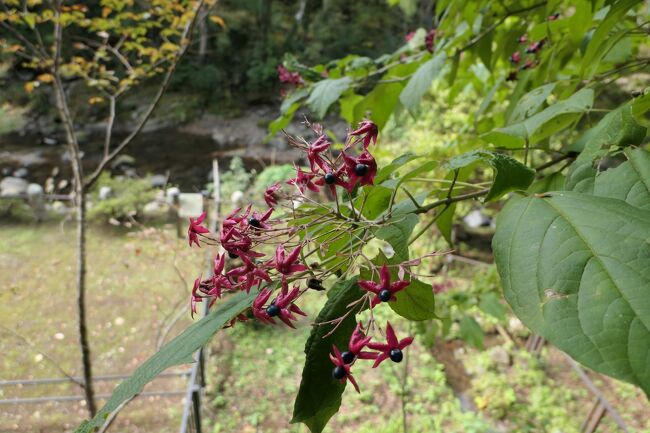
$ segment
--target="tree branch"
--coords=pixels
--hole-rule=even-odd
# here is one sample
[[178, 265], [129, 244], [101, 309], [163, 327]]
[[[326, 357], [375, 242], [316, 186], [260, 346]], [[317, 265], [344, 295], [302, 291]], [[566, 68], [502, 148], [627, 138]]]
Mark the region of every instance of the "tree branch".
[[133, 131], [124, 139], [120, 142], [114, 150], [109, 152], [102, 160], [91, 174], [87, 178], [85, 184], [87, 188], [91, 187], [97, 180], [102, 172], [109, 163], [116, 158], [123, 149], [127, 147], [142, 130], [149, 119], [157, 107], [170, 82], [178, 64], [186, 52], [190, 44], [191, 36], [200, 10], [203, 6], [205, 0], [200, 0], [194, 10], [192, 18], [187, 24], [183, 31], [181, 38], [182, 48], [178, 51], [163, 80], [157, 92], [143, 116]]

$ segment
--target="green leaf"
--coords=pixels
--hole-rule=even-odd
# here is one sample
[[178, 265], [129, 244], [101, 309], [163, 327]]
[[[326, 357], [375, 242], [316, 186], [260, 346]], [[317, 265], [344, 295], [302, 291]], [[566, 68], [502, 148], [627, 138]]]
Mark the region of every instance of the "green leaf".
[[551, 191], [560, 191], [564, 190], [564, 186], [566, 177], [561, 173], [553, 173], [533, 183], [532, 183], [528, 190], [529, 193], [543, 193]]
[[412, 110], [418, 106], [421, 99], [428, 91], [434, 79], [438, 75], [445, 63], [446, 59], [446, 55], [444, 51], [440, 51], [435, 57], [421, 65], [415, 73], [399, 96], [399, 99], [406, 109]]
[[358, 196], [355, 200], [355, 208], [359, 209], [361, 205], [365, 201], [362, 213], [368, 219], [373, 220], [380, 216], [388, 207], [389, 205], [393, 190], [379, 185], [369, 187], [367, 186], [363, 188], [364, 193]]
[[610, 112], [593, 128], [584, 133], [568, 150], [576, 151], [581, 150], [581, 154], [571, 166], [565, 184], [565, 189], [589, 193], [593, 192], [594, 182], [598, 173], [593, 164], [597, 159], [606, 155], [612, 147], [616, 150], [617, 148], [641, 144], [646, 135], [647, 129], [638, 123], [632, 114], [630, 103], [626, 104]]
[[319, 118], [323, 118], [331, 104], [338, 100], [342, 93], [346, 91], [352, 82], [350, 76], [337, 79], [325, 79], [314, 84], [310, 95], [307, 101], [307, 104], [316, 115]]
[[406, 153], [393, 160], [391, 163], [379, 169], [375, 177], [375, 184], [379, 184], [389, 178], [391, 174], [407, 163], [416, 159], [421, 158], [421, 156], [411, 153]]
[[436, 224], [442, 235], [449, 245], [453, 247], [452, 233], [454, 216], [456, 207], [456, 203], [453, 204], [441, 210], [442, 214], [436, 221]]
[[300, 106], [299, 102], [295, 102], [289, 107], [286, 112], [276, 119], [270, 123], [268, 128], [269, 132], [265, 138], [265, 143], [269, 140], [278, 132], [287, 127], [293, 118], [295, 112]]
[[332, 378], [333, 365], [329, 357], [334, 343], [341, 351], [345, 348], [356, 325], [356, 318], [354, 314], [348, 315], [339, 325], [334, 333], [326, 337], [332, 330], [334, 325], [324, 323], [344, 316], [348, 309], [349, 304], [361, 298], [365, 292], [358, 288], [356, 277], [351, 279], [337, 282], [328, 292], [328, 299], [317, 318], [305, 346], [306, 358], [299, 391], [295, 401], [293, 415], [291, 423], [303, 422], [309, 428], [312, 433], [320, 433], [326, 425], [329, 420], [339, 409], [345, 385]]
[[305, 98], [310, 94], [308, 88], [304, 87], [302, 88], [296, 89], [292, 92], [285, 98], [283, 99], [280, 110], [281, 114], [285, 114], [293, 108], [293, 111], [295, 111], [294, 104]]
[[340, 99], [340, 113], [342, 118], [346, 120], [350, 124], [355, 124], [355, 106], [365, 98], [362, 95], [352, 94]]
[[485, 201], [497, 200], [508, 192], [515, 190], [526, 190], [534, 179], [535, 171], [516, 160], [504, 154], [482, 150], [477, 150], [460, 155], [450, 159], [447, 163], [446, 167], [453, 170], [465, 167], [477, 161], [481, 161], [490, 165], [494, 171], [494, 180], [486, 197]]
[[541, 108], [556, 86], [556, 83], [550, 83], [539, 87], [523, 95], [514, 108], [508, 119], [508, 124], [518, 123], [536, 114]]
[[586, 366], [607, 375], [636, 384], [650, 396], [650, 370], [647, 365], [650, 354], [650, 245], [647, 240], [650, 229], [650, 212], [632, 206], [624, 201], [571, 192], [558, 192], [544, 198], [530, 197], [511, 200], [499, 215], [493, 249], [505, 296], [517, 316], [530, 328]]
[[469, 344], [479, 349], [483, 349], [484, 332], [480, 326], [473, 317], [469, 316], [464, 316], [460, 322], [460, 335], [463, 340]]
[[413, 230], [419, 220], [417, 216], [413, 214], [394, 214], [385, 224], [387, 224], [375, 230], [376, 237], [389, 243], [395, 252], [394, 259], [399, 262], [407, 261], [409, 257], [408, 243]]
[[581, 68], [581, 76], [584, 78], [590, 78], [596, 71], [603, 55], [606, 54], [606, 50], [601, 49], [602, 42], [605, 42], [611, 30], [622, 21], [629, 10], [641, 2], [641, 0], [622, 0], [613, 3], [605, 18], [600, 24], [592, 36], [582, 61]]
[[632, 101], [632, 114], [637, 122], [643, 126], [650, 127], [650, 120], [647, 115], [650, 111], [650, 88], [646, 88], [643, 95], [639, 96]]
[[478, 306], [484, 312], [496, 318], [501, 321], [504, 321], [506, 317], [506, 308], [502, 305], [498, 296], [494, 293], [488, 293], [481, 295]]
[[431, 284], [426, 284], [418, 280], [411, 280], [410, 285], [396, 294], [396, 300], [388, 303], [392, 310], [401, 316], [409, 320], [418, 321], [430, 320], [436, 317], [435, 310], [435, 300], [433, 290]]
[[582, 89], [570, 97], [554, 104], [542, 111], [520, 122], [502, 128], [498, 128], [482, 135], [481, 138], [497, 146], [508, 148], [516, 148], [523, 147], [527, 144], [532, 145], [565, 128], [578, 119], [582, 113], [590, 110], [593, 103], [594, 93], [592, 89]]
[[650, 152], [640, 148], [632, 149], [629, 148], [625, 150], [625, 156], [629, 159], [617, 167], [606, 171], [600, 174], [595, 178], [593, 194], [598, 196], [621, 199], [632, 205], [646, 210], [650, 210]]
[[92, 420], [85, 422], [77, 428], [76, 433], [89, 433], [102, 426], [107, 416], [125, 401], [140, 393], [145, 386], [163, 371], [168, 368], [177, 365], [192, 362], [192, 355], [209, 341], [216, 332], [232, 319], [251, 305], [257, 294], [253, 291], [249, 294], [241, 292], [227, 298], [215, 309], [205, 317], [191, 325], [184, 331], [164, 346], [154, 355], [136, 369], [134, 373], [117, 387], [108, 401]]
[[398, 103], [400, 94], [403, 88], [403, 84], [398, 82], [377, 85], [371, 92], [366, 95], [364, 99], [355, 106], [354, 113], [355, 123], [367, 117], [371, 119], [377, 125], [380, 130], [384, 127]]

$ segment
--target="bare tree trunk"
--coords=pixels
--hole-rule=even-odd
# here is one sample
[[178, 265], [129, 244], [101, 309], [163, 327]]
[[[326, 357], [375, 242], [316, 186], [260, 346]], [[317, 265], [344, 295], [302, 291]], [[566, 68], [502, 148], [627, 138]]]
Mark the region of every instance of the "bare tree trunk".
[[205, 10], [198, 18], [199, 44], [199, 49], [198, 53], [199, 61], [202, 65], [204, 63], [207, 52], [208, 46], [208, 30], [207, 21], [209, 14], [209, 10]]
[[84, 388], [85, 398], [91, 418], [96, 414], [97, 410], [94, 393], [92, 368], [92, 364], [88, 334], [86, 314], [86, 207], [86, 192], [82, 184], [76, 190], [76, 208], [77, 216], [76, 220], [77, 226], [77, 299], [78, 321], [78, 329], [82, 363], [83, 368]]
[[75, 191], [75, 205], [77, 229], [77, 277], [76, 281], [77, 291], [78, 326], [83, 375], [83, 386], [88, 412], [92, 418], [97, 411], [94, 395], [94, 390], [92, 378], [92, 365], [86, 320], [86, 305], [85, 301], [86, 287], [86, 193], [81, 155], [73, 122], [63, 84], [59, 71], [61, 55], [61, 49], [63, 42], [62, 29], [59, 18], [62, 3], [58, 0], [55, 10], [56, 18], [54, 31], [55, 47], [53, 67], [54, 85], [57, 109], [65, 130], [68, 149], [73, 172]]

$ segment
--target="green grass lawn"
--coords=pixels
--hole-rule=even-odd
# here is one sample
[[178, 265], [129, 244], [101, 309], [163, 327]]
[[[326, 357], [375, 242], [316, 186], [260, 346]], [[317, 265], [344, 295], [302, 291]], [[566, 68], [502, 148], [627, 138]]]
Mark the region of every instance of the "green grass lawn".
[[[417, 333], [415, 343], [408, 350], [408, 360], [399, 364], [385, 363], [373, 370], [368, 363], [354, 365], [354, 371], [362, 391], [357, 395], [350, 386], [345, 392], [341, 410], [327, 427], [326, 432], [401, 433], [405, 413], [409, 432], [577, 432], [593, 400], [557, 351], [547, 347], [539, 360], [515, 348], [505, 346], [513, 361], [508, 366], [495, 361], [488, 350], [482, 352], [462, 346], [454, 352], [472, 375], [470, 397], [478, 411], [463, 411], [452, 390], [445, 383], [445, 366], [435, 360], [426, 339]], [[89, 323], [95, 375], [130, 373], [155, 351], [160, 331], [180, 309], [188, 307], [189, 285], [205, 264], [205, 249], [189, 249], [184, 239], [177, 239], [171, 230], [149, 229], [128, 233], [92, 227], [89, 238]], [[70, 374], [80, 375], [75, 321], [74, 254], [74, 231], [72, 225], [3, 225], [0, 229], [0, 380], [62, 376], [40, 350]], [[248, 322], [217, 334], [208, 348], [208, 387], [205, 402], [204, 432], [307, 432], [307, 428], [289, 423], [304, 360], [303, 348], [312, 320], [326, 297], [311, 291], [299, 303], [310, 315], [299, 322], [297, 330]], [[80, 403], [53, 403], [45, 405], [0, 406], [0, 432], [70, 432], [87, 414]], [[133, 401], [120, 415], [110, 431], [121, 432], [177, 432], [182, 409], [182, 398], [142, 398]], [[632, 431], [650, 432], [647, 401], [636, 388], [611, 381], [599, 382]], [[73, 385], [0, 388], [0, 398], [79, 394]], [[409, 325], [387, 309], [375, 309], [380, 324], [389, 318], [400, 336], [409, 332]], [[184, 379], [157, 379], [147, 390], [184, 390]], [[188, 310], [170, 331], [168, 340], [191, 322]], [[109, 394], [116, 382], [100, 382], [97, 392]], [[606, 417], [600, 432], [616, 432], [613, 422]], [[505, 344], [497, 335], [486, 340], [489, 346]], [[402, 380], [408, 370], [408, 381]]]

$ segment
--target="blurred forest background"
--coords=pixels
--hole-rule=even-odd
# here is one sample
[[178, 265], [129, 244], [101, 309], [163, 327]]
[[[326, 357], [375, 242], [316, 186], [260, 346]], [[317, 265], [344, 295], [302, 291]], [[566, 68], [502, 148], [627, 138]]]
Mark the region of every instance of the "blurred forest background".
[[[224, 212], [261, 195], [266, 186], [291, 176], [296, 156], [281, 133], [269, 134], [269, 126], [279, 115], [283, 97], [289, 88], [278, 80], [278, 65], [316, 65], [353, 55], [375, 58], [400, 48], [411, 31], [432, 26], [434, 3], [416, 0], [220, 0], [197, 21], [189, 51], [183, 57], [158, 108], [134, 142], [114, 160], [88, 193], [88, 323], [95, 375], [126, 375], [191, 322], [187, 305], [192, 281], [205, 267], [204, 252], [186, 248], [186, 238], [179, 238], [170, 190], [212, 194], [212, 159], [219, 160]], [[393, 369], [363, 372], [363, 393], [348, 400], [327, 430], [342, 432], [402, 432], [405, 406], [412, 432], [580, 432], [580, 423], [592, 408], [593, 398], [561, 352], [549, 346], [537, 354], [520, 349], [530, 334], [503, 303], [490, 249], [495, 207], [464, 203], [457, 206], [457, 261], [436, 263], [441, 274], [439, 293], [453, 307], [456, 320], [443, 342], [434, 325], [413, 325], [395, 320], [396, 326], [419, 333], [411, 355], [416, 360]], [[0, 381], [82, 375], [76, 343], [73, 218], [66, 196], [73, 191], [70, 157], [46, 71], [25, 67], [20, 56], [11, 50], [14, 35], [0, 29], [0, 193]], [[258, 324], [242, 325], [213, 341], [207, 349], [208, 386], [203, 425], [207, 432], [307, 432], [306, 427], [288, 424], [300, 376], [304, 342], [310, 330], [309, 320], [301, 321], [297, 330], [271, 329]], [[449, 110], [443, 85], [426, 96], [416, 118], [405, 112], [391, 118], [382, 134], [376, 156], [383, 165], [406, 148], [415, 152], [434, 151], [444, 158], [455, 154], [455, 137], [469, 128], [471, 113], [480, 103], [474, 91], [460, 92]], [[0, 432], [71, 432], [87, 415], [83, 400], [0, 405]], [[112, 429], [122, 432], [178, 432], [183, 395], [141, 396], [123, 410]], [[106, 104], [77, 79], [68, 83], [85, 164], [95, 164], [102, 159]], [[647, 401], [635, 387], [594, 375], [593, 380], [621, 414], [631, 431], [650, 432]], [[163, 79], [156, 75], [118, 101], [114, 132], [118, 138], [127, 136]], [[79, 394], [76, 385], [67, 382], [45, 385], [5, 385], [0, 388], [0, 400]], [[147, 391], [185, 391], [185, 376], [160, 378]], [[321, 122], [340, 139], [350, 126], [335, 109]], [[608, 89], [602, 98], [620, 102], [639, 84], [627, 80]], [[302, 107], [285, 129], [292, 134], [304, 134], [303, 117], [314, 115]], [[15, 196], [30, 195], [36, 190], [57, 198], [40, 207]], [[323, 300], [309, 293], [305, 309], [314, 318]], [[115, 381], [98, 381], [96, 392], [101, 398], [112, 391]], [[422, 246], [422, 250], [448, 250], [443, 238]], [[600, 432], [617, 432], [615, 421], [606, 417], [600, 427]], [[84, 34], [68, 34], [66, 44], [84, 43]], [[100, 1], [86, 1], [87, 8], [101, 8]]]

